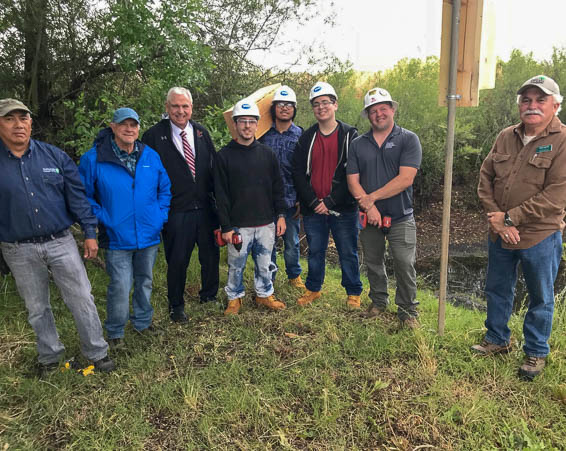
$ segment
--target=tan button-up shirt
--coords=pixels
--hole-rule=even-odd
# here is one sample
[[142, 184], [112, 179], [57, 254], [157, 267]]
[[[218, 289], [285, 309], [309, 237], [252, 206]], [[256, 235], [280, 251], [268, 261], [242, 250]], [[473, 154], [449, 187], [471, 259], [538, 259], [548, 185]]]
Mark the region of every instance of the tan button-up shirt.
[[[520, 233], [520, 241], [517, 245], [502, 243], [502, 247], [508, 249], [523, 249], [530, 248], [558, 230], [563, 230], [566, 204], [566, 126], [562, 124], [558, 118], [554, 117], [545, 130], [526, 145], [522, 143], [523, 124], [508, 127], [499, 134], [492, 149], [482, 164], [478, 189], [479, 198], [486, 212], [507, 212]], [[495, 241], [498, 235], [490, 231], [490, 238]]]

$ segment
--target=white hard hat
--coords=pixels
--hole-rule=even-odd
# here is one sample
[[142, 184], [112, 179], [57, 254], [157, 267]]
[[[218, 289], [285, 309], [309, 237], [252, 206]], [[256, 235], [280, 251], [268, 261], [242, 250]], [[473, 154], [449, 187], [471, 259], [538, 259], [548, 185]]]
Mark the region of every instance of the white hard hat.
[[334, 89], [330, 84], [325, 82], [319, 81], [314, 85], [310, 91], [309, 101], [312, 101], [314, 98], [325, 95], [332, 96], [338, 101], [338, 97]]
[[390, 102], [395, 110], [399, 109], [398, 108], [398, 103], [392, 99], [390, 94], [387, 90], [380, 88], [373, 88], [366, 93], [364, 100], [364, 108], [361, 113], [361, 117], [368, 118], [367, 108], [375, 104], [387, 102]]
[[284, 85], [277, 89], [272, 100], [272, 103], [280, 101], [281, 102], [291, 102], [295, 104], [297, 103], [295, 91], [288, 86]]
[[249, 99], [245, 98], [236, 103], [233, 109], [232, 114], [232, 119], [240, 116], [255, 116], [259, 121], [260, 115], [259, 110], [255, 102]]

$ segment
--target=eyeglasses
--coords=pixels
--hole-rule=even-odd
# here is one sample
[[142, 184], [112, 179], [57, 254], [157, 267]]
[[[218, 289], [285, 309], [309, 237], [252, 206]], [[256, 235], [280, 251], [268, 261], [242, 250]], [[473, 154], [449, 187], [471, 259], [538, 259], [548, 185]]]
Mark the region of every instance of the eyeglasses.
[[335, 103], [335, 101], [331, 101], [325, 100], [324, 101], [312, 103], [312, 108], [315, 109], [328, 107], [330, 105]]
[[246, 119], [240, 118], [235, 121], [239, 124], [246, 125], [253, 125], [258, 123], [259, 122], [255, 119]]
[[294, 107], [294, 103], [290, 102], [279, 102], [275, 104], [277, 105], [276, 106], [281, 109], [287, 108], [291, 108]]

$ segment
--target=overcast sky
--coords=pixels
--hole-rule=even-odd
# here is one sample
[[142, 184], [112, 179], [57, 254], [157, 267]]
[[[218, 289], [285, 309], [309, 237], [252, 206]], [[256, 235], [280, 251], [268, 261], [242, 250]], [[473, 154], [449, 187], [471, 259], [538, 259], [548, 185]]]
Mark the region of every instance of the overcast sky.
[[[285, 36], [294, 36], [303, 44], [314, 44], [317, 49], [322, 45], [329, 51], [344, 61], [349, 59], [357, 70], [375, 71], [391, 67], [399, 60], [405, 57], [423, 58], [430, 55], [439, 56], [442, 10], [442, 0], [334, 0], [334, 6], [329, 2], [324, 2], [319, 18], [309, 22], [307, 26], [299, 27], [292, 25], [283, 31]], [[512, 49], [516, 48], [526, 52], [532, 51], [536, 59], [549, 59], [553, 46], [566, 48], [566, 0], [484, 0], [492, 2], [495, 10], [495, 46], [497, 55], [506, 61]], [[284, 67], [294, 59], [293, 50], [289, 56], [282, 50], [254, 56], [256, 61], [267, 66], [276, 66]], [[332, 28], [322, 22], [322, 18], [331, 12], [335, 13], [336, 26]]]

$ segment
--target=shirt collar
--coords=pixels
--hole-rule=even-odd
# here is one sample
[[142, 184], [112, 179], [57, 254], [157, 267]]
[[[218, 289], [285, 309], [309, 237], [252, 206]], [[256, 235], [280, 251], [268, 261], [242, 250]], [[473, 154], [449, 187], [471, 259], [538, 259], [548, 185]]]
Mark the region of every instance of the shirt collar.
[[111, 140], [112, 148], [115, 154], [119, 157], [122, 155], [129, 156], [129, 155], [134, 156], [139, 152], [139, 150], [137, 140], [134, 144], [134, 150], [130, 153], [124, 150], [120, 149], [116, 142], [114, 138], [112, 136]]
[[[183, 131], [183, 129], [182, 129], [175, 124], [170, 120], [170, 123], [172, 131], [175, 135], [180, 136], [181, 131]], [[191, 122], [189, 121], [184, 129], [185, 133], [189, 136], [191, 136], [193, 127], [192, 126]]]

